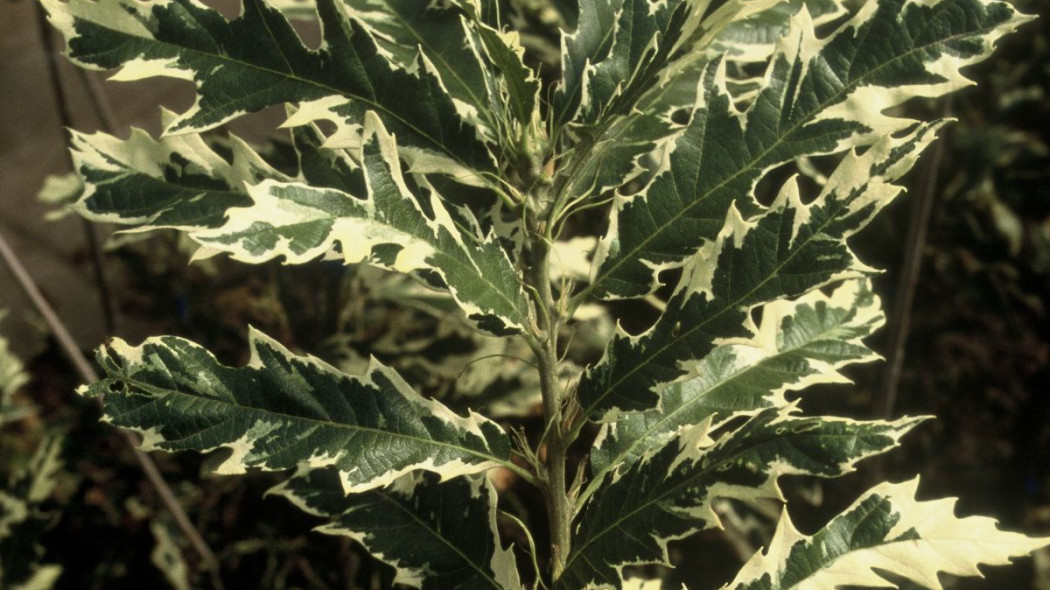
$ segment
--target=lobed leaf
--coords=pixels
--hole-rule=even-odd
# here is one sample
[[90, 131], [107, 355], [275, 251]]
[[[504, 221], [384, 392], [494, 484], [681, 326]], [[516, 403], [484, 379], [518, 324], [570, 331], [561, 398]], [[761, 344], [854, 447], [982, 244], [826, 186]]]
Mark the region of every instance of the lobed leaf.
[[970, 83], [958, 70], [989, 55], [996, 40], [1025, 21], [1008, 3], [983, 0], [940, 0], [922, 3], [899, 0], [866, 3], [861, 11], [829, 37], [817, 40], [810, 14], [804, 9], [795, 16], [768, 69], [764, 85], [745, 112], [738, 114], [726, 86], [725, 60], [712, 61], [701, 79], [700, 94], [688, 128], [676, 141], [662, 171], [640, 195], [615, 198], [610, 230], [598, 252], [598, 267], [589, 292], [603, 298], [639, 297], [659, 288], [658, 273], [663, 270], [682, 266], [704, 242], [715, 238], [731, 202], [746, 218], [759, 212], [752, 193], [759, 180], [772, 168], [801, 156], [836, 153], [870, 143], [910, 126], [915, 122], [883, 113], [911, 98], [939, 96]]
[[660, 394], [669, 383], [695, 377], [695, 364], [723, 341], [751, 336], [750, 308], [777, 300], [797, 296], [831, 282], [872, 272], [858, 261], [846, 242], [902, 190], [892, 183], [907, 172], [944, 122], [919, 126], [903, 137], [885, 137], [861, 155], [850, 152], [813, 202], [803, 203], [795, 177], [786, 182], [775, 202], [762, 214], [747, 222], [733, 207], [718, 238], [695, 255], [684, 270], [681, 281], [655, 325], [641, 335], [631, 336], [620, 330], [609, 344], [602, 361], [586, 372], [578, 387], [579, 398], [586, 414], [595, 420], [609, 419], [622, 410], [644, 410], [658, 405]]
[[868, 491], [849, 508], [812, 536], [803, 535], [796, 530], [785, 510], [767, 551], [755, 554], [732, 583], [723, 586], [723, 590], [811, 590], [846, 587], [901, 588], [885, 574], [897, 576], [933, 590], [943, 590], [937, 575], [942, 572], [957, 576], [982, 576], [977, 564], [1007, 565], [1011, 558], [1022, 556], [1050, 544], [1050, 538], [1031, 538], [1021, 534], [1000, 531], [992, 518], [977, 516], [959, 518], [954, 516], [954, 499], [919, 501], [915, 499], [919, 479], [898, 484], [882, 483]]
[[683, 428], [710, 420], [713, 428], [730, 418], [757, 412], [768, 407], [787, 407], [786, 391], [802, 389], [815, 384], [849, 382], [838, 370], [849, 364], [881, 358], [861, 342], [884, 322], [879, 300], [871, 291], [869, 281], [848, 281], [828, 296], [817, 289], [795, 301], [777, 301], [763, 306], [761, 324], [755, 337], [745, 343], [721, 345], [696, 364], [696, 378], [672, 384], [663, 390], [660, 409], [620, 414], [615, 421], [603, 425], [590, 456], [592, 482], [598, 482], [610, 470], [632, 465], [649, 452], [666, 444]]
[[647, 563], [667, 563], [667, 542], [719, 524], [711, 505], [715, 498], [733, 498], [748, 501], [760, 498], [781, 498], [777, 477], [798, 473], [831, 478], [850, 472], [858, 460], [892, 449], [902, 435], [923, 419], [906, 418], [895, 422], [862, 422], [845, 419], [792, 417], [790, 408], [767, 408], [715, 442], [709, 440], [709, 422], [690, 428], [627, 468], [606, 474], [597, 490], [574, 520], [572, 548], [562, 576], [556, 581], [555, 590], [620, 587], [623, 566]]
[[447, 287], [467, 314], [484, 329], [502, 335], [527, 327], [528, 306], [517, 272], [494, 235], [481, 239], [471, 231], [463, 231], [424, 178], [416, 179], [402, 174], [396, 142], [375, 115], [365, 116], [365, 143], [360, 154], [367, 194], [358, 196], [309, 184], [268, 181], [250, 188], [251, 206], [229, 210], [226, 222], [221, 227], [193, 232], [191, 237], [212, 252], [226, 252], [239, 261], [258, 263], [282, 257], [289, 263], [301, 264], [320, 257], [337, 246], [346, 264], [365, 261], [395, 271], [432, 273], [437, 283]]
[[792, 17], [805, 7], [817, 27], [831, 23], [848, 13], [844, 0], [789, 0], [784, 2], [780, 2], [762, 11], [742, 19], [735, 20], [721, 31], [710, 47], [711, 53], [725, 55], [728, 60], [745, 63], [761, 62], [767, 59], [773, 54], [780, 39], [788, 32]]
[[484, 476], [468, 476], [442, 481], [432, 474], [420, 472], [405, 475], [386, 487], [349, 495], [344, 494], [337, 472], [331, 469], [319, 469], [300, 473], [269, 492], [283, 496], [308, 513], [328, 519], [328, 523], [317, 529], [323, 533], [350, 537], [362, 544], [373, 556], [396, 568], [394, 582], [425, 590], [518, 590], [522, 588], [512, 550], [501, 547], [496, 520], [497, 495], [493, 484]]
[[83, 189], [72, 208], [82, 216], [96, 222], [132, 225], [142, 231], [165, 228], [192, 231], [221, 226], [229, 209], [250, 204], [246, 186], [266, 179], [293, 180], [266, 163], [256, 152], [240, 139], [231, 136], [232, 162], [225, 160], [198, 134], [171, 135], [156, 141], [140, 129], [132, 128], [130, 136], [124, 140], [102, 132], [88, 135], [72, 130], [71, 151], [75, 170], [83, 182]]
[[645, 169], [640, 160], [673, 139], [681, 127], [672, 122], [672, 113], [685, 104], [668, 105], [669, 99], [681, 97], [681, 93], [672, 91], [674, 81], [682, 75], [718, 34], [736, 18], [743, 18], [772, 4], [775, 0], [729, 0], [710, 12], [708, 0], [585, 0], [580, 7], [582, 16], [576, 33], [563, 36], [563, 74], [552, 103], [552, 119], [557, 126], [572, 122], [571, 133], [578, 136], [572, 147], [573, 156], [559, 175], [564, 185], [557, 191], [568, 202], [580, 201], [618, 187], [636, 178]]
[[426, 469], [446, 477], [481, 472], [493, 466], [509, 464], [510, 442], [500, 426], [476, 414], [461, 418], [437, 402], [419, 397], [395, 372], [373, 360], [364, 375], [346, 375], [311, 356], [295, 356], [272, 339], [252, 329], [249, 338], [251, 358], [247, 366], [235, 368], [222, 365], [207, 350], [187, 340], [169, 336], [150, 338], [136, 348], [117, 338], [98, 350], [97, 357], [107, 377], [80, 390], [80, 394], [103, 396], [106, 422], [142, 433], [144, 450], [189, 451], [204, 452], [224, 448], [229, 452], [216, 471], [223, 474], [242, 473], [248, 469], [285, 470], [302, 464], [312, 467], [335, 466], [346, 493], [362, 491], [386, 485], [411, 470]]
[[412, 72], [391, 64], [371, 34], [357, 21], [346, 16], [344, 5], [333, 0], [317, 0], [317, 9], [325, 40], [319, 50], [306, 48], [282, 13], [262, 0], [243, 0], [243, 14], [232, 22], [194, 0], [159, 0], [151, 2], [132, 0], [44, 0], [52, 23], [66, 36], [69, 57], [84, 68], [120, 69], [113, 79], [132, 80], [161, 76], [195, 80], [197, 87], [197, 103], [167, 126], [166, 134], [201, 132], [263, 107], [295, 102], [301, 109], [285, 123], [292, 126], [329, 118], [339, 128], [329, 143], [335, 147], [356, 147], [365, 112], [374, 109], [403, 140], [402, 154], [417, 171], [447, 173], [468, 182], [485, 184], [479, 173], [494, 171], [493, 161], [473, 126], [463, 120], [432, 64], [421, 56]]

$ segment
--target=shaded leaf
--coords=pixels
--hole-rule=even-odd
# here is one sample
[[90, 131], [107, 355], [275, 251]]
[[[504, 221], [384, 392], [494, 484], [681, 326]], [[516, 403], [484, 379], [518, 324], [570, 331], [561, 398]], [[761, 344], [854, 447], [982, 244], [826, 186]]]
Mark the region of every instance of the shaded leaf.
[[405, 475], [388, 486], [358, 494], [344, 495], [337, 472], [329, 468], [299, 474], [270, 491], [288, 499], [306, 512], [329, 519], [329, 523], [317, 528], [323, 533], [350, 537], [362, 544], [370, 553], [396, 569], [395, 583], [428, 590], [446, 589], [453, 590], [516, 590], [522, 588], [512, 551], [501, 546], [496, 525], [496, 490], [485, 476], [470, 476], [441, 481], [435, 475], [421, 472]]
[[578, 514], [573, 525], [573, 544], [564, 571], [554, 587], [559, 590], [586, 588], [619, 588], [623, 566], [646, 563], [668, 563], [667, 542], [719, 524], [711, 505], [715, 498], [733, 498], [746, 501], [762, 498], [781, 498], [777, 477], [798, 473], [831, 478], [850, 472], [858, 460], [889, 450], [921, 419], [904, 419], [894, 422], [860, 422], [846, 419], [791, 417], [789, 409], [770, 408], [749, 419], [744, 425], [713, 442], [709, 439], [708, 423], [693, 427], [622, 471], [607, 473], [598, 489]]

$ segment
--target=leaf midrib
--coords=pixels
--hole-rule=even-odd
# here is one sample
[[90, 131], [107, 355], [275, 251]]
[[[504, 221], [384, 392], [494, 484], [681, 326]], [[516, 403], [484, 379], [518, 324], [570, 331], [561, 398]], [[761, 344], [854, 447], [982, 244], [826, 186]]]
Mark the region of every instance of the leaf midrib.
[[[760, 446], [795, 436], [814, 436], [813, 432], [792, 432], [789, 436], [783, 435], [761, 439], [750, 446], [744, 447], [720, 461], [714, 462], [702, 470], [687, 477], [681, 482], [644, 502], [629, 512], [618, 517], [608, 526], [589, 538], [583, 545], [573, 549], [563, 571], [568, 571], [577, 557], [581, 556], [586, 548], [590, 546], [598, 539], [617, 528], [622, 524], [644, 510], [663, 501], [669, 496], [690, 485], [697, 479], [709, 474], [717, 468]], [[822, 433], [815, 435], [824, 438], [857, 438], [865, 435], [856, 433]], [[784, 473], [766, 472], [768, 482], [770, 474], [775, 479]], [[883, 436], [892, 437], [889, 433], [868, 434], [868, 436]], [[854, 463], [872, 454], [868, 453], [849, 462]], [[886, 426], [892, 426], [892, 423], [880, 423]], [[706, 494], [705, 498], [711, 498], [710, 494]], [[610, 567], [607, 563], [602, 565]]]
[[[176, 396], [187, 398], [192, 401], [217, 404], [223, 407], [231, 407], [241, 411], [274, 416], [294, 422], [310, 423], [314, 428], [332, 428], [361, 431], [394, 438], [398, 438], [425, 445], [438, 446], [453, 449], [504, 466], [510, 465], [513, 461], [501, 459], [493, 454], [488, 454], [460, 446], [432, 439], [355, 424], [348, 424], [296, 415], [263, 408], [259, 408], [245, 405], [236, 400], [226, 400], [158, 386], [136, 379], [126, 373], [122, 380], [136, 385], [145, 392], [149, 392], [150, 403], [158, 403], [160, 396]], [[178, 439], [165, 439], [164, 443], [175, 443], [199, 434], [199, 431]], [[482, 435], [476, 435], [467, 431], [467, 435], [478, 436], [487, 446], [490, 442]], [[203, 451], [212, 450], [233, 442], [228, 440], [211, 449], [203, 449]], [[238, 417], [234, 414], [227, 417], [226, 421]], [[116, 418], [132, 413], [126, 412], [113, 417]], [[138, 427], [132, 423], [128, 425]], [[129, 393], [124, 395], [137, 395]]]
[[[794, 126], [780, 136], [777, 141], [750, 161], [748, 165], [698, 197], [691, 203], [675, 214], [632, 249], [619, 255], [616, 261], [604, 272], [596, 276], [594, 281], [580, 292], [576, 297], [580, 299], [587, 296], [617, 269], [627, 263], [639, 259], [638, 254], [650, 243], [683, 217], [691, 209], [701, 204], [709, 197], [751, 170], [771, 153], [785, 143], [791, 135], [810, 123], [815, 115], [825, 111], [831, 105], [840, 102], [838, 98], [855, 89], [857, 85], [883, 69], [908, 57], [912, 54], [926, 49], [932, 46], [947, 43], [964, 36], [985, 33], [995, 28], [978, 29], [942, 38], [934, 42], [916, 47], [877, 66], [858, 79], [845, 86], [842, 91], [836, 93], [802, 118], [800, 123]], [[785, 97], [798, 89], [785, 90]], [[669, 169], [660, 175], [670, 174]]]
[[[125, 32], [110, 28], [106, 24], [94, 21], [82, 16], [77, 16], [97, 26], [104, 28], [113, 34], [154, 43], [175, 49], [179, 52], [192, 53], [214, 60], [258, 71], [272, 76], [285, 78], [301, 84], [310, 85], [330, 93], [358, 101], [386, 114], [432, 144], [454, 161], [468, 170], [475, 170], [474, 166], [468, 164], [446, 146], [408, 121], [403, 116], [372, 100], [349, 91], [339, 89], [318, 81], [301, 77], [294, 72], [283, 72], [259, 65], [234, 59], [230, 56], [214, 54], [201, 50], [184, 46], [154, 37], [136, 36]], [[311, 54], [319, 55], [321, 51], [327, 51], [328, 45], [326, 41], [320, 50], [308, 50]], [[234, 117], [227, 117], [211, 125], [208, 130], [230, 120]], [[188, 67], [194, 73], [195, 81], [200, 73], [196, 68]], [[200, 94], [194, 105], [200, 113]], [[484, 176], [478, 173], [477, 177], [488, 183]], [[419, 75], [425, 75], [424, 71]]]
[[[508, 297], [501, 285], [496, 284], [477, 267], [462, 261], [457, 255], [435, 245], [440, 240], [437, 235], [432, 243], [424, 238], [392, 225], [385, 223], [373, 217], [363, 217], [341, 216], [328, 214], [295, 223], [291, 223], [279, 226], [271, 225], [276, 230], [314, 224], [321, 222], [335, 222], [342, 219], [359, 219], [372, 222], [392, 229], [401, 234], [424, 243], [433, 249], [435, 253], [441, 255], [457, 264], [459, 268], [468, 272], [474, 277], [479, 279], [488, 287], [490, 292], [496, 294], [510, 309], [520, 313], [520, 309], [516, 302]], [[464, 247], [461, 251], [467, 258], [473, 262], [473, 257], [464, 243]], [[514, 322], [523, 326], [522, 317], [515, 317]], [[457, 285], [456, 281], [447, 281], [450, 287]], [[454, 299], [461, 301], [449, 288]], [[251, 235], [246, 230], [239, 233], [243, 235]], [[435, 270], [442, 271], [439, 266], [433, 264]], [[301, 185], [315, 191], [316, 187]], [[469, 303], [480, 304], [480, 301], [472, 301]], [[495, 314], [497, 310], [485, 310]], [[205, 246], [215, 246], [206, 242]]]
[[[828, 339], [831, 334], [840, 329], [841, 324], [821, 332], [811, 339], [806, 340], [803, 344], [783, 349], [779, 349], [776, 354], [761, 359], [757, 364], [747, 365], [709, 388], [701, 395], [680, 406], [673, 411], [664, 415], [660, 420], [647, 429], [629, 445], [621, 451], [607, 467], [592, 477], [596, 480], [605, 475], [621, 462], [625, 457], [651, 434], [680, 413], [702, 402], [707, 397], [734, 381], [744, 378], [749, 374], [758, 370], [768, 363], [781, 357], [798, 351], [820, 341]], [[756, 410], [762, 410], [767, 408], [756, 408]], [[792, 381], [789, 386], [797, 381]]]
[[[421, 519], [414, 513], [410, 511], [402, 504], [393, 498], [384, 490], [377, 490], [376, 493], [382, 500], [392, 505], [415, 521], [420, 527], [429, 532], [443, 544], [449, 548], [473, 569], [479, 573], [489, 584], [493, 588], [500, 590], [506, 590], [500, 584], [454, 544], [448, 540], [437, 530]], [[497, 536], [493, 541], [497, 544], [500, 542]], [[500, 550], [497, 546], [495, 550]]]
[[[780, 274], [780, 271], [799, 255], [811, 242], [824, 235], [824, 231], [830, 224], [839, 220], [838, 216], [843, 208], [847, 208], [850, 202], [842, 201], [833, 210], [833, 214], [828, 216], [826, 221], [818, 226], [816, 231], [802, 241], [797, 249], [773, 267], [763, 280], [758, 283], [749, 291], [732, 301], [728, 301], [722, 308], [706, 319], [679, 333], [677, 337], [673, 335], [665, 341], [665, 344], [643, 359], [635, 364], [622, 376], [606, 388], [600, 396], [584, 410], [585, 415], [590, 415], [598, 406], [606, 398], [626, 380], [648, 365], [655, 359], [694, 333], [716, 320], [729, 311], [739, 309], [741, 302], [746, 300]], [[661, 389], [669, 383], [658, 382], [653, 384], [650, 391]], [[690, 299], [684, 299], [682, 306], [687, 305]], [[696, 296], [692, 294], [689, 298]]]

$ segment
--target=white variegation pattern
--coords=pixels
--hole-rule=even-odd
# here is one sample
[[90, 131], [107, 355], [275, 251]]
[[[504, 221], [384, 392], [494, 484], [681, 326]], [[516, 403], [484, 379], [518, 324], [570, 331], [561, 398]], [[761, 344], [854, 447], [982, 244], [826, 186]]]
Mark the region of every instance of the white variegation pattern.
[[[812, 16], [803, 8], [792, 19], [789, 31], [780, 40], [757, 93], [746, 110], [739, 113], [727, 88], [726, 59], [713, 60], [701, 77], [691, 121], [647, 188], [636, 195], [615, 197], [609, 229], [597, 254], [596, 272], [587, 293], [606, 298], [642, 297], [660, 287], [659, 272], [680, 267], [706, 242], [714, 239], [730, 202], [748, 217], [758, 212], [752, 191], [769, 171], [800, 156], [842, 153], [911, 127], [916, 123], [889, 110], [912, 98], [940, 96], [971, 83], [959, 69], [987, 58], [998, 39], [1028, 20], [1005, 3], [980, 0], [942, 0], [919, 3], [891, 0], [865, 3], [862, 10], [826, 38], [818, 38]], [[839, 63], [850, 63], [849, 72], [839, 72]]]
[[[197, 0], [42, 0], [75, 63], [128, 80], [170, 77], [195, 83], [196, 101], [184, 114], [164, 114], [160, 140], [135, 129], [128, 139], [74, 133], [79, 214], [141, 231], [175, 227], [200, 246], [197, 258], [223, 253], [244, 262], [337, 260], [390, 270], [391, 283], [357, 275], [375, 297], [435, 315], [438, 329], [421, 337], [397, 329], [377, 338], [340, 333], [347, 373], [250, 331], [248, 366], [226, 367], [203, 347], [175, 336], [152, 338], [136, 347], [116, 338], [98, 351], [106, 378], [81, 390], [105, 400], [105, 421], [141, 433], [145, 449], [221, 451], [218, 473], [299, 469], [273, 491], [328, 522], [320, 530], [352, 538], [396, 571], [395, 582], [426, 590], [524, 590], [513, 553], [499, 539], [496, 483], [482, 473], [494, 466], [544, 490], [550, 539], [551, 570], [533, 585], [557, 590], [656, 589], [657, 581], [623, 578], [629, 565], [668, 564], [668, 543], [719, 524], [714, 501], [782, 500], [781, 475], [841, 476], [862, 459], [889, 450], [924, 417], [873, 422], [801, 414], [785, 393], [843, 380], [842, 367], [878, 358], [862, 341], [884, 322], [880, 306], [848, 241], [902, 190], [897, 184], [944, 123], [909, 121], [897, 108], [914, 97], [937, 97], [971, 83], [959, 70], [986, 58], [1000, 38], [1028, 19], [1000, 0], [571, 0], [579, 9], [577, 30], [562, 33], [561, 73], [536, 73], [512, 24], [535, 18], [537, 6], [508, 16], [499, 0], [243, 0], [241, 14], [231, 20]], [[728, 590], [823, 590], [845, 584], [885, 586], [884, 569], [939, 590], [938, 573], [973, 574], [977, 562], [1000, 563], [1047, 543], [997, 531], [987, 519], [953, 519], [949, 502], [914, 502], [914, 485], [879, 487], [813, 537], [800, 536], [785, 517], [769, 552], [755, 556]], [[201, 134], [245, 114], [284, 104], [294, 151], [258, 152], [233, 137], [227, 150]], [[599, 300], [645, 298], [659, 313], [636, 335], [614, 327], [618, 307]], [[755, 189], [771, 171], [793, 161], [819, 181], [815, 197], [792, 175], [767, 206]], [[430, 375], [454, 373], [457, 383], [425, 399], [395, 370], [356, 350], [363, 341], [432, 393]], [[589, 422], [604, 422], [574, 485], [569, 452]], [[515, 435], [467, 407], [483, 407], [500, 419], [543, 411], [546, 422]], [[0, 493], [2, 531], [27, 522], [28, 506]], [[305, 46], [287, 17], [316, 20], [323, 40], [317, 49]], [[599, 223], [569, 218], [608, 203], [611, 211], [605, 237], [585, 234]], [[840, 160], [826, 179], [805, 158], [829, 154]], [[571, 359], [592, 361], [605, 352], [583, 375]], [[545, 6], [573, 20], [562, 0]], [[506, 513], [522, 529], [536, 519]], [[678, 281], [662, 291], [661, 274]]]
[[994, 519], [980, 516], [959, 518], [954, 515], [955, 499], [920, 501], [916, 499], [919, 478], [901, 484], [883, 483], [870, 490], [812, 537], [799, 533], [785, 510], [769, 547], [752, 558], [732, 583], [723, 586], [723, 590], [818, 590], [847, 587], [900, 588], [878, 572], [901, 577], [931, 590], [943, 590], [938, 574], [944, 573], [956, 576], [981, 576], [978, 564], [1002, 565], [1050, 544], [1050, 538], [1035, 538], [999, 530]]
[[313, 467], [335, 466], [346, 493], [363, 491], [387, 485], [406, 473], [423, 468], [447, 478], [480, 472], [498, 465], [516, 468], [509, 460], [510, 442], [500, 426], [476, 413], [463, 418], [436, 401], [420, 397], [396, 372], [373, 360], [362, 375], [348, 375], [311, 356], [297, 356], [254, 329], [249, 334], [251, 357], [247, 367], [224, 367], [206, 349], [176, 337], [153, 337], [136, 347], [116, 338], [98, 351], [98, 361], [107, 374], [103, 380], [81, 389], [79, 393], [103, 398], [106, 422], [141, 433], [143, 450], [198, 451], [226, 450], [215, 471], [221, 474], [239, 474], [251, 469], [283, 470], [302, 465]]
[[610, 421], [621, 411], [642, 410], [658, 406], [660, 394], [667, 385], [695, 377], [697, 362], [719, 345], [752, 335], [750, 309], [759, 305], [801, 295], [823, 285], [872, 273], [873, 269], [860, 262], [846, 242], [903, 190], [894, 182], [910, 169], [944, 122], [921, 125], [902, 137], [884, 137], [862, 154], [850, 151], [814, 200], [804, 203], [796, 177], [787, 180], [771, 207], [749, 220], [731, 206], [720, 233], [687, 262], [677, 287], [660, 317], [650, 329], [636, 336], [620, 330], [609, 344], [602, 360], [586, 372], [577, 389], [585, 413], [595, 420]]
[[[197, 230], [221, 225], [229, 208], [248, 204], [247, 187], [267, 179], [289, 181], [295, 179], [276, 170], [245, 142], [236, 136], [229, 136], [230, 161], [224, 160], [200, 134], [185, 134], [154, 139], [147, 132], [133, 127], [128, 137], [123, 139], [101, 132], [90, 134], [71, 131], [71, 154], [75, 170], [84, 184], [72, 209], [83, 217], [97, 222], [136, 226], [124, 231], [151, 231], [157, 229]], [[161, 119], [171, 121], [177, 116], [164, 110]]]
[[198, 98], [192, 107], [165, 126], [165, 134], [201, 132], [269, 106], [296, 102], [301, 108], [284, 125], [300, 125], [323, 119], [335, 123], [336, 131], [329, 139], [329, 147], [357, 147], [366, 110], [378, 111], [403, 138], [403, 155], [416, 171], [446, 174], [468, 183], [488, 185], [483, 173], [492, 171], [495, 165], [476, 128], [461, 117], [436, 67], [425, 54], [419, 54], [411, 70], [390, 62], [371, 33], [347, 13], [348, 5], [336, 0], [317, 0], [316, 5], [324, 40], [317, 51], [306, 47], [281, 11], [262, 0], [244, 0], [242, 15], [231, 21], [196, 0], [99, 0], [43, 0], [52, 23], [65, 36], [69, 57], [83, 67], [117, 70], [112, 80], [135, 80], [164, 77], [195, 81]]
[[[328, 519], [328, 523], [317, 528], [320, 532], [352, 538], [378, 559], [396, 568], [394, 582], [423, 590], [523, 590], [512, 550], [501, 545], [497, 523], [497, 493], [491, 481], [485, 476], [469, 476], [441, 482], [431, 474], [415, 473], [405, 475], [384, 488], [348, 496], [343, 494], [336, 477], [330, 471], [301, 469], [297, 475], [268, 492], [284, 497], [304, 511]], [[389, 535], [390, 527], [396, 527], [402, 534]]]
[[611, 470], [624, 468], [677, 435], [681, 429], [711, 420], [713, 429], [735, 418], [754, 414], [767, 407], [787, 407], [786, 391], [800, 391], [815, 384], [849, 383], [839, 370], [848, 364], [873, 361], [880, 358], [861, 341], [884, 323], [879, 299], [872, 294], [868, 280], [847, 281], [828, 296], [818, 289], [794, 301], [776, 301], [762, 307], [762, 321], [755, 336], [743, 342], [719, 346], [696, 364], [694, 379], [673, 384], [664, 389], [659, 410], [623, 413], [613, 422], [603, 424], [591, 453], [592, 481], [580, 497], [584, 502], [595, 490], [598, 480]]
[[743, 425], [713, 441], [709, 418], [702, 423], [682, 429], [679, 436], [646, 453], [643, 458], [620, 471], [610, 472], [573, 520], [573, 544], [563, 576], [556, 581], [555, 590], [612, 589], [621, 586], [624, 566], [646, 563], [668, 564], [668, 543], [704, 529], [721, 526], [712, 504], [719, 497], [749, 502], [759, 499], [784, 499], [777, 480], [784, 475], [796, 474], [835, 477], [851, 472], [858, 461], [890, 449], [923, 418], [905, 418], [892, 422], [866, 422], [828, 417], [810, 418], [793, 416], [796, 406], [781, 408], [769, 408], [747, 420]]
[[483, 238], [462, 231], [427, 180], [404, 176], [398, 158], [398, 145], [375, 114], [367, 114], [365, 121], [366, 144], [359, 149], [367, 194], [359, 195], [297, 183], [265, 182], [250, 189], [251, 206], [230, 209], [222, 227], [192, 231], [189, 235], [211, 253], [224, 252], [239, 260], [256, 264], [282, 257], [287, 263], [299, 264], [314, 260], [335, 248], [346, 263], [369, 262], [388, 269], [408, 273], [425, 271], [435, 273], [470, 318], [487, 330], [502, 333], [523, 330], [527, 323], [527, 303], [516, 272], [494, 234]]

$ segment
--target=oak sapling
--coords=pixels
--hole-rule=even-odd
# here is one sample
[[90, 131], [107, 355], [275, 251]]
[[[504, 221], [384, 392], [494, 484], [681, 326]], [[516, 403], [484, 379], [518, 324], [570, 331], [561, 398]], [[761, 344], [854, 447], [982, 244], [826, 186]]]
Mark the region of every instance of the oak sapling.
[[[42, 0], [76, 65], [115, 72], [118, 80], [176, 77], [196, 83], [197, 102], [184, 113], [162, 112], [164, 132], [158, 139], [135, 129], [128, 138], [73, 132], [72, 151], [84, 187], [73, 208], [87, 219], [127, 226], [128, 231], [175, 229], [200, 246], [199, 256], [224, 255], [245, 263], [312, 264], [323, 257], [369, 268], [400, 304], [418, 295], [474, 343], [477, 360], [499, 358], [488, 372], [443, 368], [465, 378], [447, 398], [426, 398], [395, 368], [373, 359], [346, 371], [250, 330], [247, 366], [223, 366], [202, 345], [164, 335], [134, 346], [116, 338], [97, 352], [106, 377], [80, 391], [105, 397], [106, 421], [142, 433], [144, 450], [225, 451], [217, 472], [289, 471], [274, 492], [327, 521], [320, 531], [350, 537], [396, 570], [396, 582], [419, 588], [622, 588], [654, 583], [625, 578], [625, 566], [669, 563], [667, 543], [719, 525], [715, 501], [783, 500], [777, 481], [783, 474], [832, 478], [851, 472], [860, 460], [888, 451], [925, 417], [875, 421], [804, 415], [785, 393], [843, 380], [841, 367], [878, 358], [863, 342], [885, 319], [867, 278], [876, 271], [855, 257], [848, 240], [901, 192], [899, 182], [948, 121], [915, 121], [894, 113], [911, 98], [941, 96], [972, 83], [960, 70], [989, 56], [998, 40], [1028, 20], [1003, 0], [579, 0], [574, 19], [562, 19], [565, 2], [330, 0], [282, 2], [243, 0], [242, 14], [230, 20], [195, 0]], [[998, 530], [990, 518], [956, 518], [950, 501], [916, 501], [917, 481], [878, 484], [811, 537], [798, 533], [785, 513], [768, 548], [756, 554], [724, 589], [897, 587], [884, 573], [937, 589], [939, 574], [979, 575], [977, 564], [1004, 564], [1049, 542]], [[213, 130], [240, 116], [282, 104], [299, 171], [280, 171], [246, 142], [232, 136], [217, 150]], [[503, 468], [543, 496], [546, 520], [499, 507], [550, 546], [512, 549], [497, 530], [499, 495], [487, 472]], [[527, 9], [562, 25], [559, 77], [538, 74], [534, 39], [512, 29]], [[761, 200], [758, 185], [772, 171], [814, 156], [834, 164], [814, 183], [792, 176]], [[656, 309], [652, 323], [633, 335], [619, 327], [612, 300], [635, 300]], [[288, 19], [316, 20], [323, 35], [318, 50], [305, 45]], [[542, 407], [545, 429], [522, 432], [514, 418], [532, 405]], [[586, 437], [591, 452], [580, 465], [568, 448]], [[605, 338], [590, 362], [577, 348]], [[466, 390], [480, 392], [458, 412]]]

